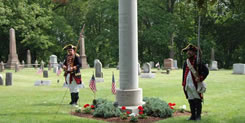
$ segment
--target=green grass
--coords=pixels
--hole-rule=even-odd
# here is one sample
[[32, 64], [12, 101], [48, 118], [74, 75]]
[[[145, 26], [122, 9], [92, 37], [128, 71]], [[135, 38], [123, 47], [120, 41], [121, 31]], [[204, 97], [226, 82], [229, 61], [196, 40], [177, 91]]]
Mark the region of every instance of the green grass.
[[[62, 87], [64, 80], [63, 76], [58, 77], [51, 71], [49, 71], [49, 78], [42, 78], [42, 75], [36, 74], [36, 70], [32, 68], [26, 69], [16, 73], [12, 70], [7, 70], [4, 72], [13, 72], [13, 86], [0, 86], [0, 123], [48, 123], [46, 122], [58, 123], [62, 122], [66, 123], [71, 122], [73, 123], [78, 122], [91, 123], [104, 122], [102, 121], [94, 120], [73, 116], [68, 113], [75, 110], [69, 105], [70, 97], [69, 90], [66, 94], [65, 93], [67, 89]], [[207, 91], [204, 96], [203, 113], [201, 122], [206, 123], [238, 123], [245, 122], [245, 104], [244, 106], [245, 98], [245, 75], [234, 75], [231, 70], [220, 70], [218, 71], [211, 71], [206, 81], [207, 85]], [[172, 102], [176, 103], [176, 108], [182, 105], [189, 105], [183, 93], [181, 84], [182, 78], [182, 70], [172, 70], [169, 75], [165, 74], [160, 74], [160, 71], [154, 70], [157, 71], [155, 79], [147, 79], [139, 78], [139, 87], [143, 89], [143, 97], [157, 97], [166, 101], [167, 102]], [[105, 83], [97, 83], [97, 90], [96, 98], [104, 98], [115, 102], [115, 96], [111, 94], [112, 71], [114, 70], [117, 87], [119, 87], [118, 78], [119, 80], [119, 71], [114, 68], [109, 69], [103, 69]], [[94, 70], [95, 69], [82, 69], [82, 78], [87, 88], [80, 90], [80, 105], [83, 106], [84, 104], [91, 103], [93, 99], [93, 94], [88, 87], [89, 81]], [[188, 122], [185, 120], [190, 116], [181, 116], [179, 117], [174, 117], [159, 121], [158, 123]], [[52, 82], [50, 86], [34, 86], [34, 82], [41, 79], [44, 80], [51, 80]], [[65, 94], [65, 99], [61, 104], [61, 101]], [[1, 73], [4, 77], [5, 80], [5, 73]], [[60, 83], [56, 83], [59, 78]], [[58, 112], [59, 106], [60, 110]]]

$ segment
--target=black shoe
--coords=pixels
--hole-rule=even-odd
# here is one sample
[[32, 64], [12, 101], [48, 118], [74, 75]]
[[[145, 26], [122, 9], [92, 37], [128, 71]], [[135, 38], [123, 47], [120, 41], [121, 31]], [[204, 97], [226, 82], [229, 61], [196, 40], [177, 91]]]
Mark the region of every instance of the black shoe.
[[197, 116], [196, 119], [197, 120], [201, 120], [201, 116]]

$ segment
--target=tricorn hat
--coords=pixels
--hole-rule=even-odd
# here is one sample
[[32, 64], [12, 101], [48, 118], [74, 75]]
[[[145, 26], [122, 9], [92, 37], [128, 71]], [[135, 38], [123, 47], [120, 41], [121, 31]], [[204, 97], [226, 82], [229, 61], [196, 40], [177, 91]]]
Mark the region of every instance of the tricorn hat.
[[67, 44], [69, 45], [64, 46], [63, 50], [74, 49], [74, 51], [77, 47], [71, 44]]
[[187, 52], [188, 50], [197, 51], [198, 49], [195, 45], [189, 44], [188, 46], [182, 49], [182, 52]]

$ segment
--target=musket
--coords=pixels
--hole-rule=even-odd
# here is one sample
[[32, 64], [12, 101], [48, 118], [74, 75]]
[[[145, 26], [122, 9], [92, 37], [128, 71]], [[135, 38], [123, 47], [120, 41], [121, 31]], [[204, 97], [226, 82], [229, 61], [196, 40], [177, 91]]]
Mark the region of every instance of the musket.
[[76, 47], [77, 47], [75, 51], [75, 53], [76, 53], [79, 46], [80, 40], [82, 40], [84, 32], [85, 26], [85, 24], [84, 24], [79, 36], [79, 37]]

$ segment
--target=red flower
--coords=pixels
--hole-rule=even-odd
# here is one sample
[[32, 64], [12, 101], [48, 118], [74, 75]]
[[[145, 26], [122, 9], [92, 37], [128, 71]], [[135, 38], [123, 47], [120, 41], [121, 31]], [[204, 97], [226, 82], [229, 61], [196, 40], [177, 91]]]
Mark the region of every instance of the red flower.
[[129, 111], [125, 112], [128, 114], [131, 114], [131, 112]]
[[169, 106], [175, 106], [177, 104], [173, 103], [168, 103]]
[[171, 109], [175, 109], [171, 106], [170, 107]]
[[84, 107], [85, 108], [89, 106], [89, 104], [85, 104]]
[[124, 106], [121, 107], [122, 110], [126, 110], [126, 107]]
[[93, 105], [91, 105], [91, 109], [94, 109], [96, 107]]
[[175, 106], [177, 104], [173, 103], [172, 102], [172, 106]]
[[138, 108], [141, 112], [142, 111], [144, 110], [142, 106], [138, 106]]
[[139, 114], [142, 115], [143, 113], [143, 111], [140, 111]]

